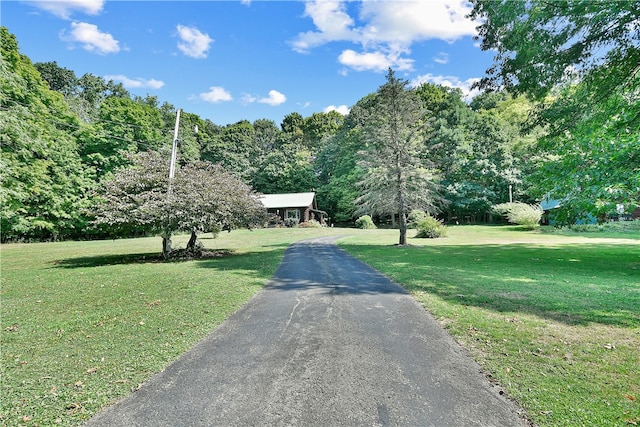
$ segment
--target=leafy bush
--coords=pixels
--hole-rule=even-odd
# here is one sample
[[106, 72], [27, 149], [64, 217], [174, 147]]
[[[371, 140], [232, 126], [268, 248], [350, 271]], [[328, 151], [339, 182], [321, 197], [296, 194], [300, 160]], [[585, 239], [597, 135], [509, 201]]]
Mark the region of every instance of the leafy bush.
[[429, 216], [425, 211], [416, 209], [412, 210], [408, 216], [408, 228], [414, 229], [417, 228], [418, 223], [425, 219]]
[[426, 213], [426, 217], [418, 222], [416, 225], [417, 233], [415, 237], [418, 238], [436, 238], [445, 237], [447, 233], [446, 226], [442, 222], [435, 218], [427, 214]]
[[279, 215], [275, 214], [271, 213], [273, 214], [268, 214], [267, 218], [267, 222], [266, 226], [269, 227], [280, 227], [284, 224], [282, 220]]
[[636, 219], [632, 221], [624, 221], [608, 222], [600, 224], [575, 224], [562, 227], [558, 227], [560, 231], [566, 231], [586, 233], [608, 232], [617, 233], [626, 233], [640, 235], [640, 224], [640, 219]]
[[299, 223], [299, 219], [297, 218], [285, 218], [284, 221], [285, 228], [286, 227], [292, 228], [290, 227], [296, 227]]
[[309, 221], [303, 222], [298, 225], [302, 228], [320, 228], [323, 226], [317, 220], [311, 219]]
[[355, 223], [357, 228], [362, 229], [375, 229], [377, 228], [372, 219], [369, 215], [363, 215], [357, 219]]
[[543, 212], [542, 208], [536, 204], [530, 204], [519, 202], [514, 202], [510, 203], [504, 203], [493, 206], [494, 211], [500, 214], [506, 215], [508, 222], [524, 226], [530, 229], [534, 229], [539, 225]]

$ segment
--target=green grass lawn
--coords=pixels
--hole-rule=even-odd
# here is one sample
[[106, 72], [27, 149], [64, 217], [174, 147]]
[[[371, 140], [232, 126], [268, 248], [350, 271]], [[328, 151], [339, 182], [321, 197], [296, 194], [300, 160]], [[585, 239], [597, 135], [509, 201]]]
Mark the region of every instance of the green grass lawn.
[[[2, 370], [0, 422], [4, 425], [78, 425], [102, 407], [129, 393], [205, 336], [261, 288], [275, 270], [287, 245], [295, 240], [327, 234], [352, 235], [341, 241], [342, 247], [382, 271], [408, 289], [479, 362], [493, 379], [526, 409], [531, 420], [540, 425], [640, 425], [640, 263], [640, 236], [565, 235], [522, 231], [513, 227], [462, 226], [450, 228], [448, 238], [432, 240], [410, 239], [411, 247], [396, 247], [397, 230], [288, 229], [223, 232], [218, 239], [203, 238], [206, 248], [229, 251], [231, 255], [212, 259], [176, 262], [159, 261], [160, 238], [107, 241], [2, 245], [1, 330]], [[175, 239], [174, 246], [185, 246], [187, 235]]]
[[540, 426], [623, 426], [640, 424], [640, 320], [640, 235], [616, 235], [617, 239], [575, 234], [571, 236], [522, 231], [515, 227], [485, 227], [466, 226], [449, 228], [449, 238], [433, 240], [410, 239], [411, 247], [391, 247], [397, 232], [376, 243], [363, 236], [343, 240], [344, 248], [405, 286], [475, 358], [492, 378], [526, 409], [530, 419]]
[[[205, 248], [231, 250], [233, 255], [212, 259], [176, 262], [160, 262], [161, 238], [103, 241], [2, 245], [1, 327], [2, 353], [0, 425], [78, 425], [103, 406], [129, 393], [201, 339], [257, 292], [274, 273], [286, 247], [293, 241], [332, 231], [308, 229], [223, 232], [218, 239], [204, 237]], [[174, 247], [184, 247], [189, 236], [174, 237]]]

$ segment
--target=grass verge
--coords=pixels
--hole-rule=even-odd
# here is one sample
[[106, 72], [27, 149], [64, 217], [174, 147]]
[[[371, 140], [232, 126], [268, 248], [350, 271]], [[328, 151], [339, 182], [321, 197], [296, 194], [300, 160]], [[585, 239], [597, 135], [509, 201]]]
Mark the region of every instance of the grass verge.
[[[1, 325], [0, 425], [79, 425], [102, 407], [126, 395], [201, 339], [257, 292], [274, 273], [287, 245], [293, 241], [332, 231], [311, 229], [280, 229], [222, 233], [218, 239], [204, 238], [205, 247], [228, 250], [232, 255], [218, 258], [177, 262], [163, 262], [158, 259], [162, 241], [158, 238], [100, 241], [2, 245]], [[189, 236], [176, 236], [174, 247], [184, 247]]]
[[624, 426], [640, 424], [640, 294], [640, 235], [627, 236], [623, 239], [603, 239], [596, 236], [565, 236], [536, 231], [527, 232], [514, 227], [483, 227], [466, 226], [449, 228], [449, 238], [436, 240], [410, 239], [411, 247], [390, 247], [398, 232], [345, 239], [341, 245], [350, 252], [405, 286], [477, 360], [491, 377], [525, 408], [530, 419], [540, 426]]

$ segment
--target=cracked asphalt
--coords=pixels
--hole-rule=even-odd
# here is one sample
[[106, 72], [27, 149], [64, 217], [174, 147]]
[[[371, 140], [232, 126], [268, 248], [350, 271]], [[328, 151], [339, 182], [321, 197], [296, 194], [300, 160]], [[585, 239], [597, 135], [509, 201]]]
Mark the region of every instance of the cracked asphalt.
[[499, 388], [491, 384], [476, 363], [468, 355], [412, 297], [386, 277], [339, 249], [333, 237], [298, 242], [288, 248], [282, 263], [271, 281], [244, 306], [193, 348], [131, 395], [93, 417], [86, 426], [484, 426], [527, 426], [518, 407], [502, 395]]

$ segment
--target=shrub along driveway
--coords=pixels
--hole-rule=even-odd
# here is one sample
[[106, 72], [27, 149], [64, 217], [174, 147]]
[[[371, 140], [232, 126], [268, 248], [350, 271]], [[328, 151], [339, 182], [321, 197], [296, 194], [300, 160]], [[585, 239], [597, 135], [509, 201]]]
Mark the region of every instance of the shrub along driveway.
[[481, 370], [422, 307], [399, 286], [336, 247], [332, 237], [299, 242], [289, 248], [280, 267], [270, 283], [208, 337], [129, 397], [100, 413], [88, 422], [88, 426], [135, 425], [343, 425], [506, 426], [527, 425], [518, 415], [519, 409], [488, 382]]

